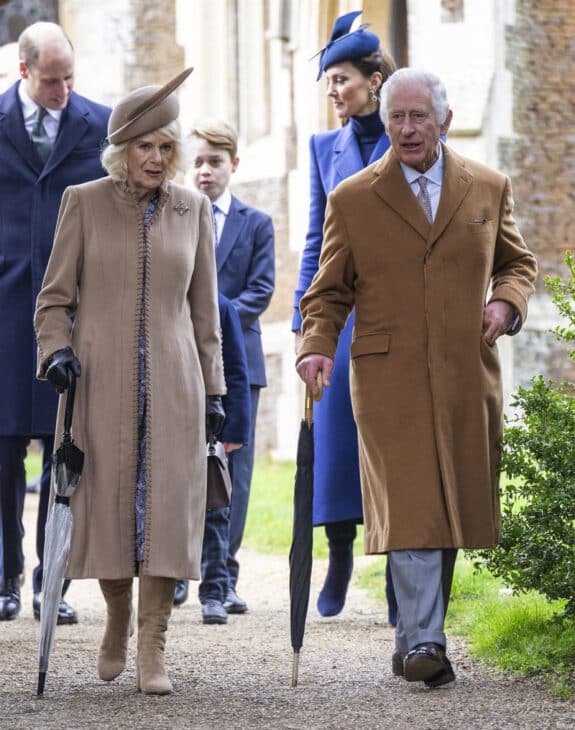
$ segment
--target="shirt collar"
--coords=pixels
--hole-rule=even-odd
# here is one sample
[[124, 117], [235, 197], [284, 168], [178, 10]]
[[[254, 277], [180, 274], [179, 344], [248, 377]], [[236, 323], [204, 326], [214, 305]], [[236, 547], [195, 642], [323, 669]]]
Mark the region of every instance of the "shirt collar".
[[[36, 117], [39, 107], [26, 92], [24, 83], [20, 82], [18, 86], [18, 92], [20, 101], [22, 105], [23, 116], [25, 121], [29, 120]], [[58, 125], [62, 114], [62, 110], [45, 109], [49, 115]]]
[[217, 206], [217, 207], [224, 215], [228, 215], [232, 200], [232, 197], [228, 187], [222, 193], [217, 199], [213, 201], [213, 205]]
[[[441, 144], [438, 141], [438, 157], [434, 164], [424, 173], [424, 177], [436, 184], [441, 186], [443, 181], [444, 161], [444, 157]], [[401, 169], [408, 184], [413, 184], [423, 174], [402, 162], [400, 162]]]

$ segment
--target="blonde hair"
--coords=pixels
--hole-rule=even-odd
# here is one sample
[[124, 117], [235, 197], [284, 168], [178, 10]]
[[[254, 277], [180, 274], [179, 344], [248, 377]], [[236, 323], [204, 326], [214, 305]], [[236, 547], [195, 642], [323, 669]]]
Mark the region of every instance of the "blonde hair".
[[209, 144], [220, 149], [226, 150], [233, 161], [237, 156], [238, 146], [238, 136], [236, 130], [231, 125], [224, 121], [220, 120], [207, 120], [198, 124], [191, 129], [189, 133], [190, 138], [196, 137], [204, 140]]
[[[101, 164], [112, 179], [118, 182], [127, 182], [127, 166], [126, 155], [128, 147], [137, 137], [118, 144], [109, 144], [101, 153]], [[178, 120], [174, 120], [167, 125], [152, 131], [165, 136], [174, 143], [174, 152], [166, 173], [167, 179], [172, 179], [179, 171], [184, 171], [186, 163], [185, 153], [180, 124]]]

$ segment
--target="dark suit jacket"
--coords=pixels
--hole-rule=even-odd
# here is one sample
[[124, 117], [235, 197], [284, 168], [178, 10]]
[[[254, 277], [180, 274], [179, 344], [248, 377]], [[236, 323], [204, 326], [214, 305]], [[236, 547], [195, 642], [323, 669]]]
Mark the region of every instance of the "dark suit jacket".
[[33, 313], [52, 246], [57, 216], [63, 191], [66, 187], [106, 175], [98, 159], [105, 140], [110, 109], [73, 93], [62, 115], [57, 139], [47, 163], [43, 166], [26, 131], [17, 90], [19, 81], [0, 96], [0, 255], [0, 404], [0, 435], [40, 436], [52, 434], [55, 428], [57, 397], [48, 383], [36, 380], [36, 347], [33, 329]]
[[242, 329], [238, 315], [232, 303], [220, 293], [218, 300], [222, 338], [222, 350], [225, 380], [227, 392], [223, 399], [223, 404], [226, 416], [224, 427], [219, 439], [224, 442], [247, 444], [250, 436], [251, 408], [251, 400], [247, 361], [245, 351]]
[[267, 308], [274, 290], [275, 275], [274, 252], [274, 232], [271, 218], [266, 214], [239, 201], [236, 197], [232, 196], [232, 201], [216, 252], [216, 260], [219, 291], [232, 302], [239, 316], [244, 337], [251, 386], [266, 386], [265, 366], [259, 317]]

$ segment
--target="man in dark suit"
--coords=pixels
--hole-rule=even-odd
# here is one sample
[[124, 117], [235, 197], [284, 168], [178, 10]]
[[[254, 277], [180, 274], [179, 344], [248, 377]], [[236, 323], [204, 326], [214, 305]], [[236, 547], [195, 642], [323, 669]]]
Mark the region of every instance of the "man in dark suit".
[[212, 201], [216, 246], [216, 259], [219, 291], [233, 302], [240, 319], [245, 343], [251, 391], [251, 419], [249, 444], [231, 455], [232, 493], [229, 554], [228, 558], [229, 588], [225, 606], [228, 613], [245, 613], [248, 605], [236, 594], [239, 566], [236, 556], [241, 544], [245, 524], [254, 459], [255, 429], [260, 389], [266, 385], [265, 366], [259, 318], [269, 304], [274, 288], [274, 232], [270, 216], [241, 202], [229, 193], [228, 184], [239, 163], [237, 152], [237, 135], [234, 129], [224, 122], [215, 121], [196, 126], [191, 132], [193, 147], [192, 178], [195, 186]]
[[[59, 25], [40, 22], [25, 28], [19, 39], [19, 70], [21, 79], [0, 96], [0, 219], [2, 232], [0, 236], [0, 398], [0, 502], [3, 556], [0, 596], [0, 620], [13, 620], [21, 610], [20, 577], [24, 570], [22, 515], [26, 485], [24, 462], [30, 438], [40, 439], [43, 446], [43, 462], [36, 542], [39, 563], [33, 574], [34, 616], [39, 619], [45, 524], [49, 500], [51, 459], [54, 443], [57, 397], [50, 385], [36, 379], [36, 346], [33, 328], [33, 311], [50, 253], [62, 193], [66, 187], [103, 176], [104, 171], [100, 164], [100, 152], [105, 140], [110, 110], [73, 92], [74, 55], [71, 43]], [[77, 618], [74, 610], [62, 599], [58, 616], [58, 623], [75, 623]]]

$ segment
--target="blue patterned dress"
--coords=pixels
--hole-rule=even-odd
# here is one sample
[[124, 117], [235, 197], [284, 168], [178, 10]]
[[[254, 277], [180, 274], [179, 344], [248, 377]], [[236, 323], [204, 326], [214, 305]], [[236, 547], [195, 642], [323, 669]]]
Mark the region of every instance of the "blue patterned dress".
[[138, 452], [135, 513], [136, 527], [136, 561], [140, 562], [144, 560], [145, 528], [146, 519], [147, 471], [147, 455], [146, 450], [147, 428], [146, 420], [147, 414], [146, 384], [147, 380], [146, 363], [146, 323], [145, 292], [147, 287], [148, 273], [149, 228], [159, 200], [159, 191], [149, 200], [143, 219], [143, 229], [144, 245], [140, 316], [138, 346]]

